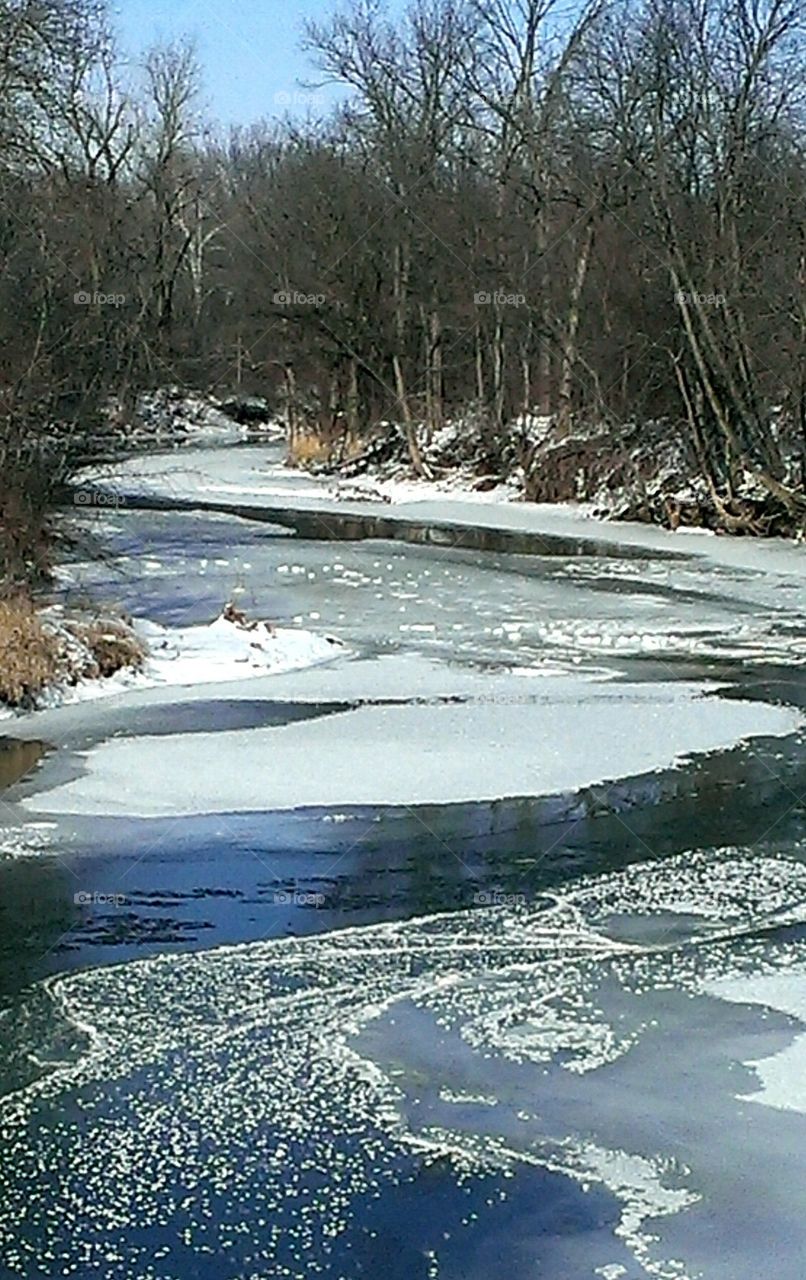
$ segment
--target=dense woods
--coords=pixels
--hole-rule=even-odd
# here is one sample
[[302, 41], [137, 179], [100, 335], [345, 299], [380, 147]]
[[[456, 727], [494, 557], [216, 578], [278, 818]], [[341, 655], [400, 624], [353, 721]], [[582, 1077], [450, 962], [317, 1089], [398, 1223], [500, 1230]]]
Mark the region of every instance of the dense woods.
[[[219, 394], [260, 393], [287, 417], [294, 457], [347, 456], [390, 423], [398, 424], [414, 471], [428, 474], [427, 447], [447, 421], [466, 423], [479, 439], [489, 469], [514, 456], [525, 472], [527, 496], [566, 496], [535, 444], [535, 419], [579, 484], [575, 440], [598, 439], [609, 464], [624, 469], [676, 450], [723, 527], [761, 532], [802, 528], [806, 509], [806, 295], [804, 7], [797, 0], [596, 0], [582, 8], [548, 0], [417, 0], [394, 22], [374, 0], [363, 0], [304, 33], [311, 64], [311, 116], [230, 131], [212, 130], [200, 116], [198, 72], [190, 46], [156, 48], [139, 69], [119, 62], [102, 8], [90, 0], [0, 0], [0, 494], [5, 578], [27, 577], [37, 568], [43, 510], [102, 423], [124, 422], [143, 389], [175, 383]], [[340, 105], [322, 119], [314, 89], [334, 82], [345, 88]]]

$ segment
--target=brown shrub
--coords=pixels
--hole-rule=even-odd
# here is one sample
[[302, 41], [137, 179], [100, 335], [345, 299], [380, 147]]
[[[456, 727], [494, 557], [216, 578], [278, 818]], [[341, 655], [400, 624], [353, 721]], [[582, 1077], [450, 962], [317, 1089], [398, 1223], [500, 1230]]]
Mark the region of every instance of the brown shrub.
[[125, 668], [137, 670], [141, 667], [145, 656], [144, 646], [130, 626], [122, 618], [108, 617], [99, 617], [87, 623], [70, 623], [70, 632], [86, 650], [85, 658], [79, 670], [73, 669], [68, 672], [68, 677], [106, 678]]
[[343, 433], [332, 434], [327, 432], [309, 432], [296, 434], [288, 446], [288, 461], [290, 465], [301, 468], [347, 462], [361, 453], [366, 443], [352, 433], [345, 437]]
[[106, 678], [125, 668], [136, 670], [142, 666], [146, 650], [125, 618], [112, 616], [98, 616], [85, 620], [65, 617], [59, 609], [48, 609], [40, 614], [27, 594], [18, 593], [0, 601], [0, 702], [21, 709], [31, 709], [36, 706], [38, 696], [49, 686], [63, 682], [73, 684], [82, 679]]
[[288, 455], [289, 461], [292, 465], [303, 468], [316, 463], [326, 463], [330, 460], [331, 452], [331, 444], [320, 436], [299, 434], [291, 441], [288, 448]]
[[13, 706], [29, 707], [33, 704], [38, 694], [57, 677], [59, 669], [59, 647], [57, 641], [44, 627], [30, 599], [22, 592], [0, 601], [0, 701]]

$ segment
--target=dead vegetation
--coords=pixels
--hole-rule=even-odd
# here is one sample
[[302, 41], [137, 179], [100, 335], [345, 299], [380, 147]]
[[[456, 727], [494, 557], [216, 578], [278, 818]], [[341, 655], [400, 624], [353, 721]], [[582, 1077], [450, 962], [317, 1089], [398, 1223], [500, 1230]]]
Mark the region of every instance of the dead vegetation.
[[122, 618], [110, 617], [100, 617], [87, 623], [75, 622], [67, 624], [72, 635], [85, 650], [86, 656], [78, 671], [72, 670], [73, 678], [104, 679], [125, 668], [136, 670], [141, 667], [145, 656], [144, 646], [129, 623]]
[[345, 465], [362, 453], [366, 446], [366, 441], [356, 433], [345, 434], [328, 426], [320, 430], [315, 423], [306, 431], [299, 430], [289, 433], [288, 446], [288, 461], [290, 465], [302, 468], [314, 468], [321, 466]]
[[0, 601], [0, 701], [11, 706], [27, 707], [33, 705], [38, 695], [59, 676], [59, 646], [54, 636], [47, 631], [29, 598], [21, 593]]
[[[643, 421], [639, 424], [579, 423], [572, 435], [551, 424], [538, 440], [532, 442], [521, 452], [525, 500], [540, 502], [582, 501], [591, 504], [598, 513], [609, 518], [659, 524], [674, 530], [683, 527], [698, 527], [741, 536], [802, 536], [806, 521], [806, 510], [776, 501], [750, 469], [738, 470], [728, 491], [721, 492], [711, 477], [700, 469], [692, 442], [667, 419]], [[800, 463], [798, 442], [779, 430], [777, 438], [786, 474], [795, 477]]]
[[326, 464], [332, 462], [332, 450], [330, 442], [313, 434], [300, 434], [290, 440], [288, 446], [288, 460], [291, 465], [302, 468], [306, 468], [320, 464]]
[[38, 610], [28, 594], [20, 592], [0, 601], [0, 703], [21, 710], [32, 710], [51, 687], [74, 685], [81, 680], [105, 679], [124, 669], [138, 670], [142, 665], [147, 652], [128, 619], [116, 615], [68, 616], [57, 606]]

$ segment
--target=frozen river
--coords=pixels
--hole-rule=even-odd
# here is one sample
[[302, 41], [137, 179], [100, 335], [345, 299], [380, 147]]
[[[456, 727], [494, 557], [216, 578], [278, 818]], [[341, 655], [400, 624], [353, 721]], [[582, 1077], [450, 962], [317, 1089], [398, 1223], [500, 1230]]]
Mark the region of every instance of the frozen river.
[[[76, 554], [63, 576], [67, 597], [90, 593], [171, 628], [208, 623], [228, 600], [279, 625], [338, 638], [332, 659], [303, 670], [178, 687], [145, 687], [0, 723], [13, 740], [0, 798], [0, 1276], [175, 1280], [360, 1280], [565, 1280], [667, 1277], [671, 1280], [801, 1280], [806, 1246], [806, 763], [803, 729], [806, 588], [795, 548], [709, 548], [706, 540], [594, 525], [551, 512], [528, 555], [491, 533], [482, 551], [455, 537], [370, 537], [368, 504], [353, 504], [356, 537], [296, 537], [287, 522], [244, 520], [231, 513], [97, 508], [83, 521], [107, 551], [100, 563]], [[155, 493], [216, 502], [336, 512], [335, 497], [278, 469], [273, 451], [246, 449], [147, 466]], [[469, 506], [407, 503], [407, 522], [474, 525]], [[529, 510], [477, 505], [478, 522], [532, 535]]]

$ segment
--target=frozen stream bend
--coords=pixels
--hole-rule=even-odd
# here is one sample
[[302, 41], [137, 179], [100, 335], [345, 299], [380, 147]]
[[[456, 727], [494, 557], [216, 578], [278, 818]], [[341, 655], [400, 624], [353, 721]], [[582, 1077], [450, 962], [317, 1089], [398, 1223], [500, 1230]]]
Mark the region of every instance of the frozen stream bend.
[[[0, 1111], [0, 1275], [234, 1279], [243, 1276], [533, 1277], [754, 1277], [769, 1271], [800, 1280], [805, 1250], [806, 975], [801, 668], [806, 630], [801, 552], [624, 531], [549, 513], [547, 533], [584, 541], [584, 555], [566, 553], [550, 537], [541, 556], [397, 542], [299, 540], [280, 527], [216, 513], [116, 511], [95, 516], [115, 555], [107, 565], [70, 565], [65, 590], [99, 590], [167, 627], [207, 623], [227, 597], [281, 625], [336, 634], [346, 650], [325, 665], [225, 684], [146, 689], [41, 713], [2, 730], [57, 745], [31, 778], [3, 795], [6, 890], [27, 904], [27, 986], [2, 970], [8, 1053]], [[335, 500], [249, 449], [149, 465], [151, 489], [180, 492], [182, 467], [215, 502], [327, 505]], [[477, 503], [490, 527], [531, 515]]]

